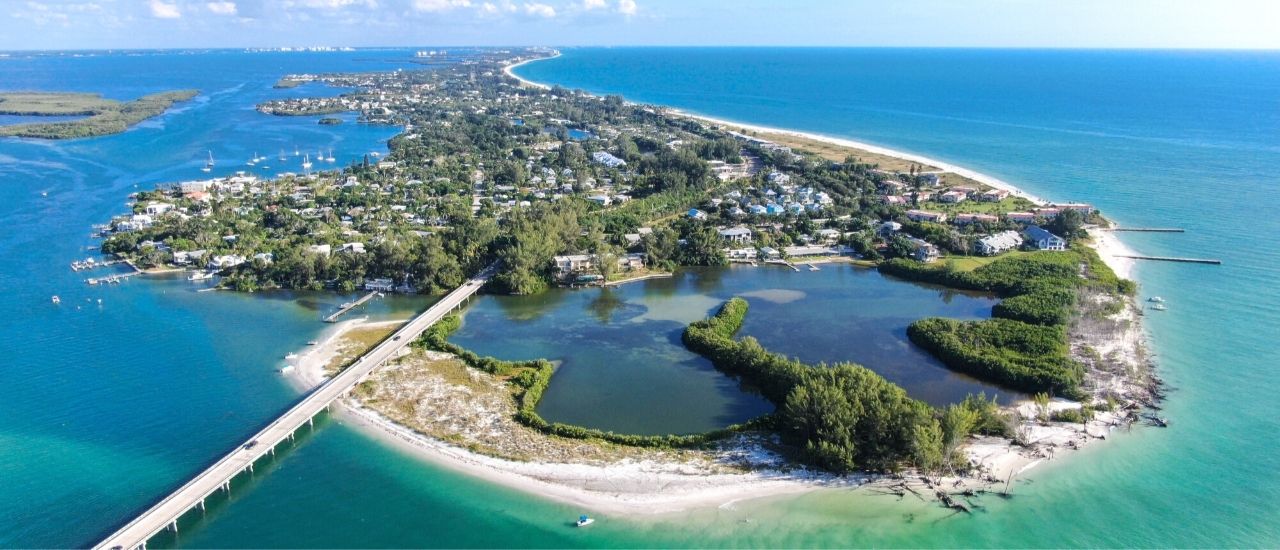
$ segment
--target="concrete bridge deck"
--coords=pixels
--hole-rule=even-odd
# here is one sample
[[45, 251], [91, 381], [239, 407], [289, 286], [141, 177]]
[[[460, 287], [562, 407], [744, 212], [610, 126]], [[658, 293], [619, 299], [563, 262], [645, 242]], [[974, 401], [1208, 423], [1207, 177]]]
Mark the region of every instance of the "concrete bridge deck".
[[177, 529], [177, 520], [190, 509], [204, 506], [205, 499], [220, 489], [229, 489], [232, 478], [246, 470], [251, 470], [255, 461], [268, 453], [273, 453], [276, 446], [285, 440], [293, 437], [294, 432], [365, 379], [373, 369], [395, 356], [400, 349], [414, 340], [432, 325], [462, 305], [484, 285], [493, 274], [496, 266], [490, 266], [407, 323], [339, 374], [319, 386], [299, 402], [244, 443], [237, 446], [215, 463], [95, 546], [101, 549], [132, 549], [143, 547], [152, 536], [167, 528]]

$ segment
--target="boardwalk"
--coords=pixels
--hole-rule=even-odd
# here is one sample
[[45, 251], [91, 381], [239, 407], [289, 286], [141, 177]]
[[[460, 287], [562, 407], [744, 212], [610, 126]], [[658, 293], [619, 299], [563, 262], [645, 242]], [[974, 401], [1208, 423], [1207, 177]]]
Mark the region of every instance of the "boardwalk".
[[294, 432], [365, 379], [375, 367], [394, 357], [401, 348], [414, 340], [433, 324], [461, 305], [487, 282], [495, 268], [491, 266], [443, 298], [424, 312], [411, 320], [339, 374], [318, 387], [298, 403], [243, 444], [238, 446], [204, 471], [94, 547], [102, 549], [143, 547], [152, 536], [167, 528], [177, 529], [177, 519], [192, 508], [204, 506], [205, 499], [220, 489], [229, 489], [231, 479], [245, 470], [252, 470], [254, 462], [265, 454], [272, 453], [277, 445], [293, 437]]

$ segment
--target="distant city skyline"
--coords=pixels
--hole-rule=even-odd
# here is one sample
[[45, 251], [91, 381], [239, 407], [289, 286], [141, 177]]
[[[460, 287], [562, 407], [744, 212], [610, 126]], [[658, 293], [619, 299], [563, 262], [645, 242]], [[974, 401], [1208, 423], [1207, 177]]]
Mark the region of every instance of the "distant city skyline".
[[1032, 0], [904, 0], [895, 2], [792, 0], [95, 0], [9, 0], [0, 16], [0, 50], [147, 48], [330, 46], [490, 46], [513, 45], [590, 46], [694, 45], [959, 47], [1280, 49], [1280, 2], [1261, 0], [1222, 0], [1211, 2], [1184, 0], [1082, 0], [1063, 2]]

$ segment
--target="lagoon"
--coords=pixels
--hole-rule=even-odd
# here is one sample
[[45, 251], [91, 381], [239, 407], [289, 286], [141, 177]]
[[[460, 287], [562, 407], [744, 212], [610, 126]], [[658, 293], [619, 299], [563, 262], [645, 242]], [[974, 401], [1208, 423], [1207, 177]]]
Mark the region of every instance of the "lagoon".
[[646, 280], [610, 288], [556, 289], [533, 296], [484, 296], [466, 310], [462, 327], [450, 340], [480, 354], [508, 360], [549, 359], [560, 363], [537, 411], [549, 421], [638, 434], [694, 433], [723, 427], [772, 411], [773, 406], [751, 389], [715, 370], [709, 361], [685, 349], [680, 336], [686, 324], [709, 316], [731, 297], [743, 296], [752, 306], [740, 335], [755, 337], [768, 349], [812, 363], [849, 361], [862, 364], [905, 388], [911, 396], [936, 404], [957, 402], [969, 394], [1012, 396], [1016, 394], [949, 371], [906, 339], [906, 328], [912, 321], [933, 315], [975, 320], [989, 317], [995, 298], [892, 279], [874, 270], [840, 263], [823, 264], [819, 271], [794, 271], [773, 266], [685, 269], [670, 278]]

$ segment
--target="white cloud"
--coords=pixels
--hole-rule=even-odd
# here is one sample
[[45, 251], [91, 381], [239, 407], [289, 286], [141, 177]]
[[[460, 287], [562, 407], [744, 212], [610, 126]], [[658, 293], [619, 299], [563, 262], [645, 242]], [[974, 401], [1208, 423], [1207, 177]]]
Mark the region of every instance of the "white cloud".
[[215, 1], [206, 3], [207, 9], [214, 14], [223, 15], [237, 15], [237, 6], [235, 2], [231, 1]]
[[149, 6], [152, 17], [163, 19], [180, 19], [182, 15], [176, 3], [167, 3], [161, 0], [151, 0]]
[[[414, 0], [412, 5], [415, 10], [422, 12], [441, 12], [451, 10], [457, 8], [468, 8], [472, 6], [471, 0]], [[481, 10], [485, 9], [482, 5]]]
[[617, 10], [621, 13], [627, 16], [631, 16], [635, 14], [637, 10], [637, 5], [635, 0], [619, 0]]
[[547, 18], [552, 18], [556, 16], [556, 10], [550, 5], [535, 2], [522, 4], [525, 14], [532, 16]]
[[607, 7], [607, 0], [583, 0], [582, 5], [583, 9], [588, 10], [602, 9]]

